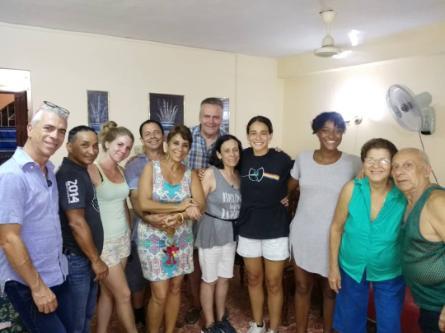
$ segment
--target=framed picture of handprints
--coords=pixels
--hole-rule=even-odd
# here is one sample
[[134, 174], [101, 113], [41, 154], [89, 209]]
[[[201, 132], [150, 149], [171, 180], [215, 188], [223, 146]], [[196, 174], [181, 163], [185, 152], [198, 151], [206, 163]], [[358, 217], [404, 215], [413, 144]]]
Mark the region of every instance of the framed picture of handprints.
[[102, 125], [108, 121], [108, 92], [106, 91], [87, 90], [88, 119], [89, 126], [93, 128], [97, 133], [100, 131]]
[[150, 115], [150, 119], [156, 120], [160, 122], [163, 127], [166, 135], [176, 125], [184, 123], [184, 96], [182, 95], [161, 94], [155, 93], [149, 93], [149, 100], [150, 106], [149, 111]]

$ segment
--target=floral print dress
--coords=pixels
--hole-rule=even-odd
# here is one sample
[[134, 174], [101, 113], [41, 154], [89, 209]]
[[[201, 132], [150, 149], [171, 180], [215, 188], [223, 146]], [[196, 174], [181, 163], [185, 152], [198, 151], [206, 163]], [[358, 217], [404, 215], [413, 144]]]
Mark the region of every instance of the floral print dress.
[[[148, 224], [144, 223], [140, 223], [137, 230], [138, 238], [138, 252], [144, 277], [150, 281], [159, 281], [169, 279], [173, 277], [185, 274], [190, 274], [193, 270], [193, 236], [192, 232], [191, 221], [183, 221], [185, 222], [172, 232], [168, 232], [155, 228]], [[166, 181], [162, 174], [159, 161], [153, 161], [153, 184], [152, 199], [156, 201], [168, 203], [178, 203], [191, 196], [191, 170], [187, 169], [184, 174], [183, 178], [179, 184], [171, 184]]]

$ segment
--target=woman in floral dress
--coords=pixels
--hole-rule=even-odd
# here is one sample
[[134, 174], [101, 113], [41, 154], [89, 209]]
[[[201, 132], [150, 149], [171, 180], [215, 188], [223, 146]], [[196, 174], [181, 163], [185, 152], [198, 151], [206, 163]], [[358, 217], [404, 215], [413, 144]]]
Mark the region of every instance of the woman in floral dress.
[[168, 134], [166, 158], [159, 161], [153, 161], [147, 164], [140, 178], [138, 200], [141, 210], [154, 215], [149, 224], [141, 223], [138, 227], [138, 251], [144, 276], [150, 283], [152, 295], [147, 310], [150, 333], [155, 333], [159, 332], [162, 321], [165, 320], [165, 332], [170, 333], [174, 331], [180, 303], [180, 289], [184, 274], [190, 274], [193, 270], [193, 236], [191, 227], [192, 221], [199, 219], [204, 208], [204, 197], [200, 181], [197, 173], [187, 168], [182, 161], [187, 157], [192, 141], [192, 136], [189, 129], [182, 125], [178, 125]]

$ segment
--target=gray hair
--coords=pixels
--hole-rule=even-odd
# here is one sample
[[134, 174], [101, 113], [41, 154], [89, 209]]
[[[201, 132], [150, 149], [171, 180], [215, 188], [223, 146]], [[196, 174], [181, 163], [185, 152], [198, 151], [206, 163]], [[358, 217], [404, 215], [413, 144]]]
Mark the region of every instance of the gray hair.
[[431, 165], [430, 162], [429, 158], [425, 152], [424, 151], [417, 148], [414, 148], [411, 147], [407, 148], [403, 148], [399, 150], [398, 154], [404, 153], [408, 153], [416, 155], [421, 161], [425, 163], [425, 165], [429, 166]]
[[70, 113], [68, 110], [53, 103], [48, 101], [43, 101], [43, 102], [39, 107], [33, 114], [30, 121], [31, 124], [34, 125], [40, 121], [41, 121], [44, 112], [50, 112], [54, 113], [59, 117], [65, 120], [67, 120], [68, 117]]

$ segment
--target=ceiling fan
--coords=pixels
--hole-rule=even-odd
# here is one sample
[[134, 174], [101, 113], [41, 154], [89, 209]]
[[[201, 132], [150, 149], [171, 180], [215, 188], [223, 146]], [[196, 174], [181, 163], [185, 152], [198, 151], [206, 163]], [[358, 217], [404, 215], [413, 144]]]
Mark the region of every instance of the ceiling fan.
[[336, 14], [334, 10], [330, 9], [320, 11], [320, 15], [325, 25], [326, 29], [326, 34], [322, 41], [322, 46], [314, 50], [314, 55], [321, 57], [332, 57], [338, 55], [342, 52], [342, 48], [335, 46], [335, 41], [330, 32], [330, 26], [334, 19]]

